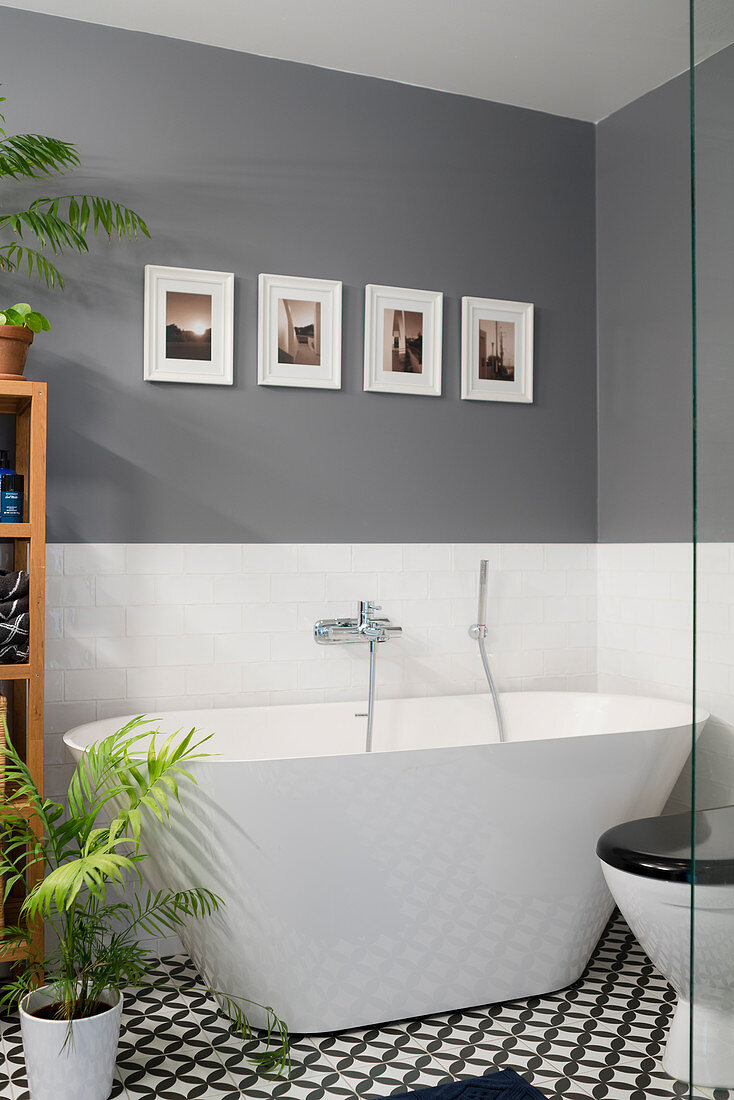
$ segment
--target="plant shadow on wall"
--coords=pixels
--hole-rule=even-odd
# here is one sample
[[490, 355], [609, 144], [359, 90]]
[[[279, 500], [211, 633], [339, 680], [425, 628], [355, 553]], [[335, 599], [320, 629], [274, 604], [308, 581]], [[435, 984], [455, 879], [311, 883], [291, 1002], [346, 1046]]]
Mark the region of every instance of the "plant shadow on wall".
[[[295, 500], [296, 519], [313, 507], [315, 494], [322, 510], [333, 509], [333, 500], [318, 486], [318, 473], [307, 472], [313, 495], [298, 503], [294, 489], [303, 487], [304, 471], [292, 464], [274, 465], [271, 428], [256, 401], [234, 400], [219, 387], [143, 383], [138, 357], [123, 379], [88, 355], [72, 359], [45, 350], [49, 403], [53, 411], [49, 424], [48, 541], [120, 542], [119, 531], [154, 532], [147, 541], [191, 542], [191, 531], [216, 531], [216, 542], [274, 541], [283, 498]], [[296, 394], [319, 416], [323, 391], [298, 391], [265, 395], [278, 403], [283, 435], [295, 432], [304, 412]], [[248, 521], [250, 503], [255, 515], [269, 517], [269, 529], [251, 527]], [[318, 461], [331, 462], [329, 449], [321, 447]], [[211, 470], [217, 471], [218, 492], [212, 493]], [[90, 537], [90, 516], [94, 517], [94, 535]], [[339, 401], [339, 392], [325, 394]]]
[[[51, 288], [64, 289], [64, 279], [56, 258], [67, 252], [85, 253], [89, 252], [88, 237], [103, 232], [109, 239], [128, 240], [150, 236], [146, 223], [136, 212], [117, 202], [92, 194], [74, 192], [50, 197], [42, 194], [28, 202], [28, 195], [22, 195], [20, 204], [11, 210], [0, 210], [0, 272], [16, 275], [22, 272]], [[8, 182], [31, 181], [39, 185], [81, 166], [77, 148], [70, 142], [36, 133], [8, 134], [4, 127], [5, 116], [0, 112], [0, 183], [4, 183], [3, 191], [8, 192]], [[25, 302], [0, 310], [0, 366], [8, 373], [22, 375], [28, 347], [35, 333], [49, 330], [50, 324], [46, 317]]]
[[[93, 1100], [106, 1100], [111, 1088], [118, 1039], [123, 988], [140, 984], [152, 961], [139, 942], [140, 936], [166, 934], [189, 921], [208, 921], [221, 907], [221, 898], [207, 887], [167, 888], [114, 898], [107, 893], [112, 886], [142, 885], [141, 865], [147, 859], [140, 842], [151, 829], [165, 829], [171, 809], [180, 805], [179, 787], [196, 783], [187, 766], [207, 755], [201, 751], [208, 738], [178, 731], [160, 742], [160, 733], [142, 716], [86, 750], [78, 761], [68, 789], [68, 814], [62, 804], [43, 798], [5, 733], [5, 778], [8, 790], [0, 823], [0, 867], [6, 900], [23, 881], [31, 882], [20, 909], [20, 923], [0, 930], [0, 950], [26, 948], [3, 992], [0, 1004], [18, 1003], [31, 1093], [38, 1100], [72, 1096], [82, 1082], [96, 1081], [96, 1088], [83, 1094]], [[265, 1050], [250, 1056], [262, 1071], [290, 1069], [287, 1028], [269, 1006], [193, 982], [162, 987], [183, 993], [193, 989], [213, 994], [244, 1041], [254, 1037], [245, 1010], [253, 1006], [266, 1021]], [[22, 919], [46, 918], [59, 944], [49, 957], [34, 957], [30, 933]], [[46, 985], [36, 988], [40, 974], [46, 974]]]
[[[49, 424], [49, 541], [87, 541], [90, 511], [97, 516], [98, 541], [118, 541], [119, 530], [145, 530], [152, 521], [174, 541], [188, 540], [193, 505], [200, 528], [216, 530], [218, 541], [257, 541], [263, 536], [247, 526], [236, 489], [245, 467], [252, 478], [264, 477], [266, 467], [261, 449], [249, 448], [245, 457], [234, 446], [241, 439], [243, 414], [220, 400], [222, 425], [219, 435], [209, 434], [201, 416], [201, 408], [191, 391], [200, 388], [167, 384], [166, 393], [152, 397], [136, 370], [133, 388], [100, 371], [98, 364], [84, 356], [73, 360], [46, 352], [43, 360], [48, 366], [48, 393], [55, 413]], [[211, 495], [210, 469], [219, 470], [224, 484], [231, 480], [231, 492]], [[69, 493], [55, 488], [76, 485], [74, 512], [59, 501], [70, 501]]]

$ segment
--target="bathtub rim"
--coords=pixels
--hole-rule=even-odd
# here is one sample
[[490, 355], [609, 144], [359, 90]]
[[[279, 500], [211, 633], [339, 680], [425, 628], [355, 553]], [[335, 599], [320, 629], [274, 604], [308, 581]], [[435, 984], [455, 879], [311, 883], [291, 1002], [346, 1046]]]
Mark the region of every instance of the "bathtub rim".
[[[655, 696], [608, 692], [580, 691], [524, 691], [499, 693], [500, 702], [508, 695], [594, 697], [602, 699], [620, 699], [676, 705], [687, 712], [688, 717], [683, 721], [627, 730], [612, 730], [600, 733], [577, 733], [539, 738], [515, 738], [505, 742], [504, 748], [514, 745], [561, 743], [598, 738], [637, 736], [646, 732], [664, 730], [673, 731], [693, 726], [692, 703]], [[307, 752], [276, 756], [250, 757], [212, 752], [209, 760], [216, 763], [249, 764], [277, 763], [295, 760], [315, 760], [328, 758], [377, 757], [410, 753], [449, 752], [461, 749], [483, 749], [498, 746], [500, 741], [485, 741], [442, 745], [420, 745], [398, 748], [377, 748], [372, 751]], [[167, 715], [214, 715], [224, 713], [279, 710], [286, 713], [290, 710], [322, 709], [334, 706], [361, 706], [360, 700], [334, 703], [320, 702], [249, 707], [181, 709], [151, 713], [150, 722], [164, 721]], [[128, 714], [115, 717], [98, 719], [76, 725], [63, 734], [64, 745], [76, 756], [101, 738], [95, 738], [79, 742], [74, 736], [93, 727], [119, 723], [119, 727], [138, 715]], [[401, 703], [416, 699], [420, 701], [476, 698], [476, 695], [446, 695], [433, 697], [417, 696], [385, 701]], [[697, 740], [710, 717], [710, 712], [697, 705], [695, 716], [695, 735]], [[116, 730], [110, 728], [104, 732], [107, 737]]]

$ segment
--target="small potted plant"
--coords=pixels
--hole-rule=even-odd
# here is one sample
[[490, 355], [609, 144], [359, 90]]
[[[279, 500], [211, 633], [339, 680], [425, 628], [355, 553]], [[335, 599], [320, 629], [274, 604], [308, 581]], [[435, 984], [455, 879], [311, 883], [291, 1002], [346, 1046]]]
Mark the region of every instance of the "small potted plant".
[[18, 303], [13, 306], [0, 309], [0, 378], [13, 378], [22, 376], [29, 348], [36, 333], [50, 330], [50, 322], [41, 312], [33, 311], [28, 303]]
[[[145, 859], [140, 839], [148, 827], [166, 827], [170, 801], [179, 802], [178, 782], [196, 782], [184, 765], [204, 754], [200, 750], [207, 738], [196, 740], [196, 731], [171, 735], [162, 744], [142, 716], [89, 749], [77, 764], [68, 791], [68, 808], [41, 796], [26, 766], [6, 737], [4, 810], [0, 818], [0, 872], [5, 880], [4, 899], [17, 886], [28, 881], [29, 866], [41, 867], [41, 876], [28, 890], [22, 904], [20, 925], [0, 929], [0, 951], [31, 941], [21, 919], [42, 915], [54, 930], [59, 946], [47, 959], [28, 955], [18, 962], [0, 1003], [18, 1003], [31, 1100], [107, 1100], [111, 1089], [119, 1035], [123, 987], [139, 983], [151, 960], [139, 942], [139, 935], [166, 933], [190, 918], [207, 917], [219, 908], [220, 898], [204, 888], [107, 897], [110, 885], [121, 886], [130, 878], [142, 886], [140, 865]], [[267, 1049], [254, 1059], [262, 1070], [281, 1070], [290, 1065], [287, 1029], [271, 1008], [265, 1006], [268, 1020]], [[244, 1039], [253, 1036], [243, 1006], [256, 1003], [209, 989], [218, 998]]]
[[[27, 207], [0, 213], [0, 272], [17, 273], [26, 268], [28, 275], [44, 282], [47, 287], [64, 288], [64, 276], [45, 250], [49, 250], [54, 257], [70, 250], [82, 253], [89, 252], [88, 235], [98, 235], [100, 230], [110, 238], [134, 240], [140, 235], [151, 237], [147, 225], [137, 213], [123, 205], [103, 197], [84, 194], [68, 194], [60, 196], [35, 198]], [[82, 165], [75, 144], [38, 134], [8, 134], [4, 128], [5, 116], [0, 112], [0, 182], [22, 180], [45, 181]], [[0, 311], [0, 377], [15, 377], [22, 374], [29, 346], [35, 333], [48, 330], [50, 326], [46, 318], [25, 302]], [[32, 238], [32, 246], [26, 243], [24, 233]], [[9, 233], [12, 239], [2, 240]]]

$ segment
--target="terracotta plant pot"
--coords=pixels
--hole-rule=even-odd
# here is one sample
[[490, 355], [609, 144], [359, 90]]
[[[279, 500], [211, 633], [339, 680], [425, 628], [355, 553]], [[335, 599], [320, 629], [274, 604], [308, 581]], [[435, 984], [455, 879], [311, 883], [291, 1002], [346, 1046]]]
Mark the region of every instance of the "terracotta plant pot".
[[33, 340], [35, 334], [29, 329], [24, 327], [7, 325], [0, 325], [0, 378], [16, 378], [23, 375], [25, 365], [29, 347]]

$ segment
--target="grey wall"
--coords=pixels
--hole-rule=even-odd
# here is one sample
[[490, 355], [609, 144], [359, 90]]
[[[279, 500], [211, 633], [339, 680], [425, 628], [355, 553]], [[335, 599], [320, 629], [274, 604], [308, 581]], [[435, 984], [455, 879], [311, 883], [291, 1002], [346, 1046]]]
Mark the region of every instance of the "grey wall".
[[597, 199], [599, 422], [599, 541], [643, 541], [690, 540], [692, 527], [692, 353], [689, 83], [687, 74], [659, 88], [601, 122], [597, 128]]
[[[601, 541], [690, 540], [693, 529], [693, 361], [691, 251], [691, 139], [689, 79], [686, 73], [601, 122], [597, 129], [597, 196], [599, 427], [599, 537]], [[734, 135], [734, 47], [728, 47], [695, 69], [696, 294], [697, 486], [696, 528], [701, 541], [734, 541], [734, 383], [732, 325], [734, 294]]]
[[734, 48], [728, 48], [697, 68], [695, 83], [696, 215], [697, 405], [697, 440], [698, 474], [697, 525], [701, 539], [734, 542], [734, 343], [731, 320], [734, 315], [734, 114]]
[[[52, 317], [53, 333], [37, 340], [28, 374], [49, 380], [49, 539], [71, 541], [594, 540], [596, 527], [596, 439], [594, 129], [591, 125], [485, 102], [169, 40], [0, 8], [0, 61], [9, 128], [47, 131], [79, 143], [88, 174], [74, 181], [124, 200], [147, 217], [155, 239], [138, 246], [99, 247], [90, 261], [65, 263], [70, 287], [62, 298], [33, 290], [33, 300]], [[143, 266], [147, 262], [236, 272], [235, 388], [143, 384], [141, 363]], [[344, 283], [343, 392], [259, 389], [256, 384], [256, 277], [260, 271], [341, 279]], [[362, 393], [363, 287], [367, 281], [445, 292], [444, 396], [439, 399]], [[537, 305], [536, 398], [533, 406], [459, 401], [459, 299], [465, 294], [533, 301]], [[32, 291], [2, 277], [2, 297], [23, 298]]]

